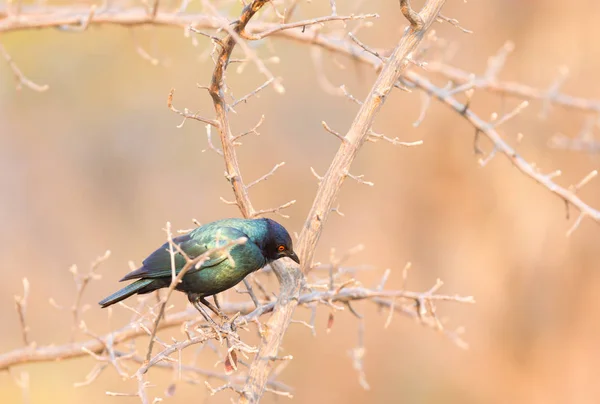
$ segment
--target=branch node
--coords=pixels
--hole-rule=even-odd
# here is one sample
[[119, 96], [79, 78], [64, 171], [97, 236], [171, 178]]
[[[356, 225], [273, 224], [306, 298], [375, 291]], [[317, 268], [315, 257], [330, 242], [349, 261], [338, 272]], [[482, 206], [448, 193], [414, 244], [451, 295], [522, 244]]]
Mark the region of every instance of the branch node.
[[405, 18], [410, 22], [411, 28], [415, 31], [420, 31], [424, 26], [424, 22], [422, 18], [419, 13], [415, 12], [411, 7], [409, 0], [400, 0], [400, 7], [401, 11]]

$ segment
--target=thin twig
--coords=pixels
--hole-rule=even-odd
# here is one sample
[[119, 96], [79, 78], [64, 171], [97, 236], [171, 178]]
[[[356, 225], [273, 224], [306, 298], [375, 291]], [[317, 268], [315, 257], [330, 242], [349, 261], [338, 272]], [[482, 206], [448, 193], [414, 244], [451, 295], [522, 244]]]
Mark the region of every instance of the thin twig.
[[26, 346], [30, 346], [29, 335], [29, 328], [27, 324], [26, 319], [27, 306], [30, 288], [29, 282], [27, 278], [23, 278], [22, 282], [24, 291], [22, 296], [15, 296], [15, 304], [19, 319], [21, 327], [21, 331], [23, 342]]
[[11, 69], [14, 75], [17, 82], [17, 89], [20, 89], [22, 85], [24, 85], [32, 90], [39, 92], [43, 92], [49, 89], [49, 85], [39, 85], [35, 83], [29, 79], [23, 74], [9, 54], [0, 42], [0, 53], [4, 58]]

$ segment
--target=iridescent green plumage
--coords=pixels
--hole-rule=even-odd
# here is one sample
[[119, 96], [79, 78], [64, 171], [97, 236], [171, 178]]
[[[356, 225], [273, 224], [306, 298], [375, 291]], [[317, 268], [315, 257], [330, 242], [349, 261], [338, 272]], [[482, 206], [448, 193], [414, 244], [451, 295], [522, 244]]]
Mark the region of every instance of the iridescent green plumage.
[[[199, 300], [204, 303], [204, 297], [214, 295], [235, 286], [249, 274], [261, 268], [270, 262], [283, 257], [289, 257], [298, 263], [298, 259], [293, 250], [291, 238], [283, 226], [270, 219], [239, 219], [233, 218], [221, 220], [203, 225], [184, 235], [174, 238], [173, 241], [188, 257], [192, 259], [217, 248], [227, 246], [224, 250], [216, 250], [197, 268], [189, 269], [176, 289], [185, 293], [192, 302]], [[126, 275], [121, 281], [138, 279], [136, 281], [99, 302], [102, 307], [107, 307], [135, 294], [143, 294], [169, 286], [172, 280], [171, 255], [168, 242], [145, 258], [140, 268]], [[174, 261], [177, 274], [184, 266], [187, 260], [181, 253], [175, 252]], [[247, 238], [244, 244], [232, 244], [232, 242], [241, 238]]]

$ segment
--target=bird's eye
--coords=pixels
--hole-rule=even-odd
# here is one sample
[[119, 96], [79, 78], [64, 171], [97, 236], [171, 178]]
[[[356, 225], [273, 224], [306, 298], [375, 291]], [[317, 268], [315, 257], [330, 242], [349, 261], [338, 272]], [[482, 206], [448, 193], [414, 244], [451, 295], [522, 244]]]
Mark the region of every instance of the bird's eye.
[[279, 252], [283, 252], [285, 250], [285, 246], [283, 245], [279, 245], [277, 248], [277, 249]]

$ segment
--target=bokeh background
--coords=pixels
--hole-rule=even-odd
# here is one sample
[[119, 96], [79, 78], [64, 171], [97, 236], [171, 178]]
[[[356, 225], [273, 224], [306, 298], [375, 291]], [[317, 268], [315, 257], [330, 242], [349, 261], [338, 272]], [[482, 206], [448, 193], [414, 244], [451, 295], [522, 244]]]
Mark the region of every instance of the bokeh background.
[[[369, 264], [375, 269], [358, 274], [365, 285], [377, 284], [385, 268], [393, 269], [388, 288], [401, 287], [401, 271], [407, 261], [413, 262], [408, 285], [411, 290], [426, 290], [440, 277], [445, 283], [442, 291], [475, 296], [477, 305], [441, 304], [437, 312], [448, 319], [448, 327], [464, 326], [470, 350], [460, 350], [442, 335], [400, 316], [384, 329], [386, 315], [363, 303], [355, 307], [366, 316], [365, 371], [372, 390], [362, 390], [348, 353], [357, 343], [357, 321], [349, 312], [338, 313], [330, 334], [325, 332], [328, 310], [323, 307], [317, 319], [317, 338], [301, 325], [291, 325], [285, 340], [285, 353], [295, 357], [280, 378], [294, 388], [295, 402], [360, 403], [597, 403], [600, 399], [600, 323], [599, 226], [587, 219], [570, 238], [564, 236], [577, 214], [566, 220], [564, 202], [515, 170], [501, 155], [481, 169], [473, 152], [473, 129], [445, 106], [434, 100], [421, 127], [412, 127], [422, 103], [419, 93], [394, 92], [377, 118], [375, 130], [406, 141], [425, 140], [421, 147], [404, 149], [381, 143], [365, 145], [352, 169], [376, 184], [372, 189], [348, 180], [338, 201], [345, 217], [331, 216], [320, 242], [317, 259], [326, 263], [332, 246], [339, 252], [361, 243], [367, 247], [348, 264]], [[212, 114], [209, 96], [195, 84], [208, 84], [212, 66], [204, 38], [195, 46], [175, 28], [128, 28], [104, 26], [77, 33], [46, 30], [3, 34], [0, 39], [24, 73], [36, 82], [50, 85], [49, 92], [17, 91], [10, 68], [0, 61], [0, 318], [0, 352], [23, 345], [13, 296], [22, 294], [22, 277], [30, 279], [31, 293], [27, 315], [33, 339], [40, 345], [69, 341], [73, 318], [49, 305], [50, 297], [68, 307], [76, 296], [69, 268], [74, 263], [84, 272], [94, 258], [110, 248], [112, 256], [100, 269], [103, 279], [92, 284], [83, 300], [92, 307], [83, 316], [89, 328], [99, 335], [126, 324], [130, 314], [118, 308], [110, 320], [94, 303], [115, 289], [130, 260], [138, 263], [166, 238], [162, 229], [169, 220], [175, 228], [190, 228], [192, 218], [205, 222], [239, 213], [218, 198], [232, 198], [220, 156], [208, 150], [204, 126], [191, 120], [178, 129], [180, 118], [165, 107], [168, 91], [175, 87], [175, 107]], [[321, 130], [322, 119], [341, 133], [349, 127], [357, 105], [320, 88], [308, 46], [276, 40], [257, 49], [261, 56], [278, 55], [280, 62], [267, 64], [288, 90], [283, 96], [268, 88], [246, 105], [240, 105], [233, 121], [235, 131], [246, 131], [265, 115], [260, 137], [247, 137], [239, 151], [245, 180], [257, 178], [281, 160], [287, 162], [277, 175], [250, 191], [255, 207], [262, 208], [297, 199], [283, 225], [298, 232], [317, 188], [309, 167], [323, 173], [337, 148], [337, 139]], [[474, 2], [448, 1], [443, 11], [476, 33], [469, 36], [446, 24], [434, 28], [456, 51], [451, 63], [478, 74], [485, 70], [487, 59], [509, 39], [517, 45], [500, 78], [548, 89], [563, 65], [572, 72], [562, 88], [565, 93], [600, 99], [600, 50], [598, 46], [600, 2], [547, 0], [529, 1], [482, 0]], [[523, 113], [501, 128], [506, 141], [515, 145], [518, 131], [525, 135], [517, 150], [545, 171], [563, 170], [558, 182], [568, 187], [600, 165], [597, 154], [549, 149], [548, 140], [558, 132], [575, 138], [587, 115], [554, 107], [547, 119], [540, 119], [541, 102], [535, 102]], [[138, 398], [107, 398], [104, 391], [135, 391], [135, 381], [123, 381], [110, 368], [91, 386], [75, 388], [95, 362], [89, 358], [55, 363], [35, 364], [11, 370], [16, 377], [24, 369], [31, 375], [31, 403], [134, 403]], [[378, 49], [393, 46], [405, 24], [394, 1], [338, 2], [338, 13], [377, 12], [383, 16], [358, 36]], [[373, 72], [344, 58], [325, 55], [325, 73], [333, 85], [345, 84], [356, 97], [364, 97], [374, 78]], [[210, 398], [205, 387], [177, 383], [176, 394], [165, 402], [230, 402], [227, 392]], [[238, 74], [233, 66], [227, 80], [234, 95], [240, 96], [265, 81], [251, 65]], [[520, 101], [477, 92], [472, 107], [483, 116], [512, 109]], [[21, 403], [21, 392], [7, 372], [0, 374], [0, 395], [2, 403]], [[328, 14], [329, 1], [300, 2], [297, 19]], [[169, 371], [153, 369], [151, 394], [161, 395], [174, 377]], [[594, 180], [579, 193], [588, 204], [600, 208], [600, 181]], [[138, 44], [160, 62], [155, 66], [136, 52]], [[211, 368], [217, 358], [207, 350], [200, 362]], [[180, 294], [172, 299], [180, 309], [186, 302]], [[265, 403], [287, 400], [266, 394]], [[240, 6], [226, 6], [225, 12], [237, 13]], [[427, 72], [441, 86], [446, 80]], [[305, 309], [297, 309], [299, 319], [307, 316]]]

